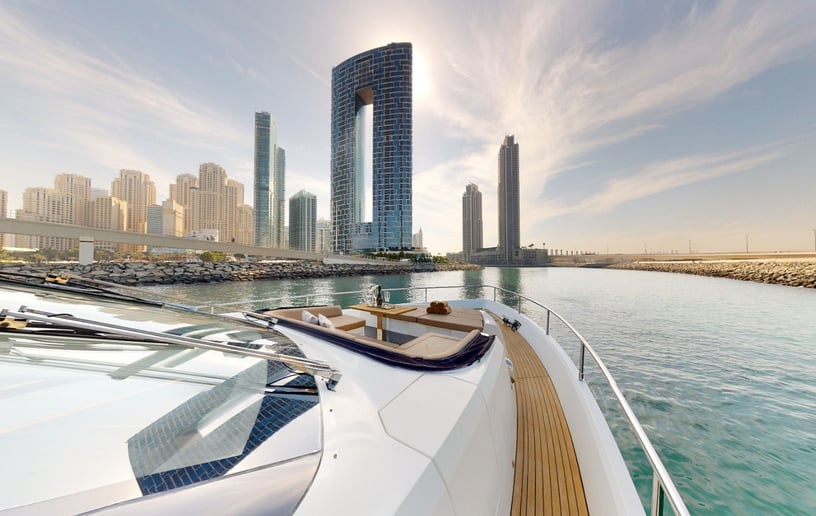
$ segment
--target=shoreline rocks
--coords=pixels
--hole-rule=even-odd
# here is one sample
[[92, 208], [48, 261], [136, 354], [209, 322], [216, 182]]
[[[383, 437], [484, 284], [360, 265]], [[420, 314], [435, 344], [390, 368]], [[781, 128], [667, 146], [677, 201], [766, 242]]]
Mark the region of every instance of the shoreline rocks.
[[741, 260], [705, 261], [651, 262], [634, 262], [611, 265], [607, 268], [617, 269], [681, 273], [749, 281], [795, 287], [816, 288], [816, 260], [763, 260], [759, 261]]
[[[81, 265], [77, 263], [5, 265], [2, 270], [13, 272], [40, 275], [67, 273], [82, 277], [124, 285], [159, 285], [278, 279], [298, 279], [331, 277], [397, 274], [443, 270], [455, 270], [451, 264], [445, 264], [445, 269], [429, 263], [328, 264], [306, 261], [282, 261], [277, 262], [99, 262], [89, 265]], [[470, 264], [461, 264], [461, 269], [469, 268]]]

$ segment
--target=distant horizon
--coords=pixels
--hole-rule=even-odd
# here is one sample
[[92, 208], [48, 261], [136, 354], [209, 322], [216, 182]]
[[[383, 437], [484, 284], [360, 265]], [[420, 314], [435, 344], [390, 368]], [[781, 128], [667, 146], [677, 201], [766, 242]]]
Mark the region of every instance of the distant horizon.
[[56, 174], [73, 173], [91, 178], [94, 187], [107, 189], [120, 169], [142, 170], [156, 183], [159, 200], [169, 198], [169, 186], [179, 174], [195, 173], [201, 163], [215, 162], [246, 187], [245, 202], [252, 200], [254, 112], [265, 111], [278, 121], [278, 144], [287, 150], [286, 200], [301, 189], [317, 195], [318, 217], [329, 218], [331, 69], [352, 55], [393, 42], [411, 42], [414, 48], [413, 109], [413, 233], [423, 228], [425, 246], [436, 255], [462, 251], [461, 197], [470, 182], [483, 193], [484, 245], [498, 243], [497, 156], [504, 135], [513, 134], [520, 147], [521, 245], [613, 254], [689, 250], [734, 253], [756, 249], [810, 252], [814, 247], [816, 173], [816, 106], [811, 97], [816, 88], [816, 3], [802, 0], [780, 5], [768, 0], [618, 4], [589, 1], [472, 3], [464, 1], [398, 3], [388, 1], [331, 3], [309, 0], [288, 5], [224, 4], [210, 0], [122, 3], [95, 1], [74, 5], [48, 0], [36, 3], [12, 0], [0, 4], [0, 151], [3, 155], [9, 210], [21, 208], [24, 187], [52, 187]]

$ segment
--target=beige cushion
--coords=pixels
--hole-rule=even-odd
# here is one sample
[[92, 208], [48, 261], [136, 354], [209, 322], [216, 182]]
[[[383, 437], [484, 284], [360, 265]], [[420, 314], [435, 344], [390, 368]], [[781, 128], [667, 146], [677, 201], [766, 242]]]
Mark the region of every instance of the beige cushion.
[[334, 326], [336, 328], [344, 330], [351, 330], [364, 327], [366, 326], [365, 319], [359, 317], [347, 315], [342, 315], [334, 317], [330, 317], [330, 320]]
[[[331, 321], [335, 328], [343, 330], [351, 330], [365, 326], [365, 319], [359, 317], [343, 314], [342, 309], [338, 304], [333, 306], [311, 307], [307, 310], [300, 308], [292, 308], [267, 311], [262, 313], [275, 317], [298, 320], [312, 324], [319, 324], [317, 317], [321, 314], [326, 317]], [[315, 317], [312, 322], [311, 317], [307, 322], [307, 313]]]

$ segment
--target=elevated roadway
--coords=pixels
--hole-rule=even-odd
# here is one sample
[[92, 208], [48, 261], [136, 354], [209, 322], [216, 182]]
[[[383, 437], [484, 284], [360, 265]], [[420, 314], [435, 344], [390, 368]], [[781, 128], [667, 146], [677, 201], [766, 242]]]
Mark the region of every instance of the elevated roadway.
[[[231, 243], [166, 236], [118, 231], [63, 224], [26, 221], [16, 219], [0, 218], [0, 233], [79, 239], [91, 238], [95, 241], [101, 241], [169, 248], [176, 249], [188, 249], [204, 251], [216, 251], [231, 255], [238, 253], [247, 255], [271, 258], [323, 261], [324, 255], [316, 253], [305, 252], [286, 249], [268, 248]], [[349, 258], [336, 256], [330, 261], [356, 261]]]

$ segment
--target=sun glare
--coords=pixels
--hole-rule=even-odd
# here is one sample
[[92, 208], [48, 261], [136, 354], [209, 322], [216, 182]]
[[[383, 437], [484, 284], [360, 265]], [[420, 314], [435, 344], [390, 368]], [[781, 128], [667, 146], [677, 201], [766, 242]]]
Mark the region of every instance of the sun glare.
[[421, 100], [427, 97], [430, 87], [430, 82], [426, 62], [422, 54], [418, 52], [414, 48], [413, 55], [413, 84], [412, 88], [414, 101]]

